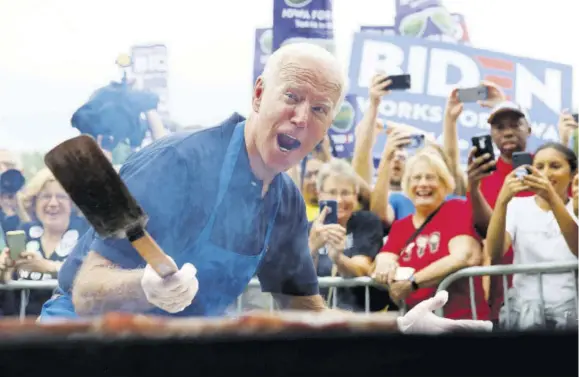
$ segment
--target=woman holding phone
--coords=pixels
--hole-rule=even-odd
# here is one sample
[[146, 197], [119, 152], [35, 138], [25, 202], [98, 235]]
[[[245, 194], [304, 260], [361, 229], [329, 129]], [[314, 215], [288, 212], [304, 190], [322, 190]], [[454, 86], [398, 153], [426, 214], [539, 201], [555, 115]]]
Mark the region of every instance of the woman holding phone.
[[[15, 238], [16, 244], [21, 251], [20, 253], [6, 249], [0, 254], [0, 270], [4, 271], [3, 281], [18, 280], [25, 280], [38, 281], [56, 278], [62, 264], [80, 237], [87, 228], [86, 222], [74, 214], [72, 201], [62, 187], [47, 168], [41, 170], [33, 177], [25, 188], [23, 201], [32, 221], [21, 225], [18, 236], [22, 237], [21, 241]], [[53, 290], [33, 290], [28, 299], [27, 314], [36, 315], [40, 313], [43, 303], [51, 297]], [[19, 296], [14, 302], [19, 303]]]
[[[440, 154], [428, 149], [423, 149], [408, 160], [402, 183], [403, 190], [415, 207], [415, 212], [393, 223], [386, 243], [376, 258], [376, 264], [373, 276], [378, 283], [389, 284], [390, 297], [396, 302], [404, 302], [409, 309], [424, 300], [433, 296], [439, 283], [450, 274], [463, 268], [479, 265], [482, 260], [482, 248], [480, 239], [471, 224], [460, 220], [468, 210], [466, 202], [460, 199], [446, 199], [456, 186], [452, 175]], [[473, 317], [470, 302], [469, 284], [467, 279], [460, 279], [448, 287], [449, 299], [444, 311], [445, 317], [453, 319], [469, 319]], [[481, 277], [474, 279], [475, 310], [478, 319], [487, 320], [489, 315], [489, 308], [485, 301]]]
[[[547, 143], [538, 148], [533, 158], [532, 166], [522, 166], [526, 171], [515, 170], [508, 175], [501, 190], [493, 213], [489, 223], [486, 242], [486, 249], [494, 263], [499, 260], [512, 245], [514, 253], [514, 264], [531, 264], [545, 262], [577, 261], [578, 249], [578, 222], [573, 210], [573, 202], [569, 197], [569, 189], [577, 170], [577, 157], [571, 149], [559, 143]], [[507, 293], [508, 309], [504, 306], [500, 309], [499, 324], [503, 327], [525, 329], [538, 327], [559, 328], [567, 326], [567, 319], [570, 315], [577, 323], [577, 299], [575, 289], [575, 275], [571, 273], [543, 274], [541, 286], [538, 274], [514, 274], [512, 287]], [[530, 191], [536, 194], [530, 197], [514, 197], [520, 191]]]
[[[351, 277], [368, 276], [371, 270], [374, 259], [382, 244], [382, 225], [380, 219], [373, 213], [366, 211], [357, 211], [359, 190], [357, 174], [348, 162], [338, 159], [333, 159], [321, 166], [317, 178], [317, 188], [320, 207], [320, 215], [310, 224], [309, 245], [318, 276], [323, 277], [330, 276]], [[321, 294], [325, 296], [330, 306], [336, 303], [339, 308], [355, 311], [365, 311], [364, 287], [357, 288], [321, 289]], [[388, 298], [383, 291], [380, 295], [373, 295], [370, 310], [383, 309], [387, 304], [381, 299]]]

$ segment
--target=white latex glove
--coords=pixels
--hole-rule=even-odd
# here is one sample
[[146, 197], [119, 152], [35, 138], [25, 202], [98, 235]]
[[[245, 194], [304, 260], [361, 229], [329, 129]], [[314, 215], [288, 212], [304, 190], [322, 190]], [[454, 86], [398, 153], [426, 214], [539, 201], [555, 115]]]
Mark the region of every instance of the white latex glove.
[[448, 300], [448, 291], [440, 291], [433, 297], [423, 301], [417, 305], [405, 315], [398, 318], [397, 321], [399, 330], [403, 333], [428, 334], [438, 334], [451, 331], [483, 331], [488, 332], [492, 331], [493, 326], [492, 322], [488, 321], [468, 320], [456, 320], [439, 317], [432, 312], [443, 307]]
[[191, 263], [186, 263], [178, 272], [166, 278], [162, 278], [147, 264], [141, 281], [141, 285], [148, 301], [155, 306], [164, 310], [170, 313], [176, 313], [182, 311], [191, 304], [198, 291], [198, 281], [196, 277], [196, 269]]

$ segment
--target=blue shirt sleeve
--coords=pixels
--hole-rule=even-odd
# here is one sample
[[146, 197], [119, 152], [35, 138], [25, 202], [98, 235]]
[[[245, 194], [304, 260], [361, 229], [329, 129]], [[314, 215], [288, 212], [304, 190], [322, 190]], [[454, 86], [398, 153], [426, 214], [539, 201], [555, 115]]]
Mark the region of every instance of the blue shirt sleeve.
[[[121, 170], [120, 175], [130, 192], [148, 216], [146, 229], [161, 247], [170, 257], [179, 252], [179, 241], [187, 239], [179, 234], [181, 221], [185, 214], [183, 210], [188, 208], [189, 172], [187, 161], [170, 145], [160, 149], [142, 150], [142, 153], [130, 160]], [[96, 236], [89, 249], [94, 251], [123, 269], [133, 269], [146, 266], [145, 262], [127, 239], [108, 238], [106, 239]]]
[[[289, 208], [296, 211], [290, 210], [288, 216], [278, 218], [278, 222], [281, 221], [281, 226], [285, 229], [274, 234], [281, 239], [272, 241], [272, 250], [264, 256], [257, 275], [261, 285], [262, 291], [266, 292], [296, 296], [310, 296], [319, 294], [318, 280], [308, 245], [308, 223], [305, 210], [305, 205], [300, 193], [292, 182], [290, 187], [293, 192], [290, 199], [291, 203]], [[283, 227], [287, 223], [294, 226]]]
[[395, 215], [395, 220], [404, 218], [409, 215], [414, 214], [415, 210], [414, 206], [412, 202], [409, 198], [404, 195], [400, 193], [392, 193], [389, 197], [389, 203], [393, 208]]

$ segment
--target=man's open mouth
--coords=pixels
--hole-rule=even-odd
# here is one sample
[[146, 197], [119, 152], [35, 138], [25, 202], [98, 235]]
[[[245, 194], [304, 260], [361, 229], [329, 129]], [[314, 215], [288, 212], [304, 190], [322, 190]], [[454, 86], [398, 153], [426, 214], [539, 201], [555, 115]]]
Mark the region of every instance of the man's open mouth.
[[285, 134], [281, 133], [277, 135], [277, 141], [280, 148], [283, 152], [288, 152], [296, 149], [300, 147], [301, 145], [300, 141], [293, 137], [287, 134]]

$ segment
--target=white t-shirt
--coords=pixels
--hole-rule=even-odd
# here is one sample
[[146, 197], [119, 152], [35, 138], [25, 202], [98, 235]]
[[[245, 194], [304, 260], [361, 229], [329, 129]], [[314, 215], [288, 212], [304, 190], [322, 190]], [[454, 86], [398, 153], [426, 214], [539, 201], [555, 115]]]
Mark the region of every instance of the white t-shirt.
[[[566, 243], [560, 228], [552, 211], [544, 211], [537, 205], [534, 195], [530, 197], [515, 197], [508, 203], [506, 215], [506, 231], [511, 237], [514, 254], [514, 264], [533, 264], [547, 262], [553, 262], [578, 261], [577, 257], [572, 253]], [[575, 294], [575, 278], [573, 272], [569, 273], [543, 274], [543, 297], [547, 308], [572, 299]], [[517, 290], [518, 295], [523, 299], [531, 300], [540, 298], [539, 293], [539, 274], [514, 274], [513, 279], [513, 285]], [[565, 206], [577, 224], [577, 219], [573, 212], [572, 200]]]

